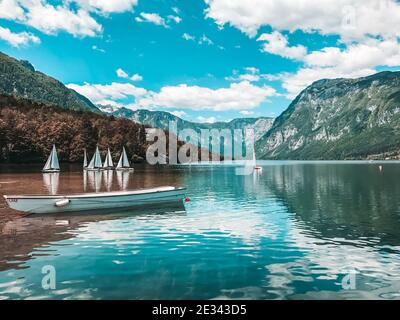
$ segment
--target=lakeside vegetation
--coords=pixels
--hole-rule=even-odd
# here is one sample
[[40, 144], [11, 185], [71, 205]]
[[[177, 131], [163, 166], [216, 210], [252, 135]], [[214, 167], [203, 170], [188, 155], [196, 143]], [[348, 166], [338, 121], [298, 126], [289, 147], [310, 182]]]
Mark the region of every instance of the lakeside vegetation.
[[109, 117], [91, 112], [67, 110], [59, 107], [33, 102], [29, 100], [0, 94], [0, 163], [15, 162], [23, 163], [44, 161], [50, 152], [52, 145], [56, 144], [60, 160], [66, 162], [78, 162], [83, 160], [83, 151], [85, 147], [90, 155], [95, 149], [96, 143], [105, 154], [107, 147], [110, 147], [113, 157], [117, 159], [123, 146], [125, 146], [131, 161], [139, 162], [144, 160], [147, 147], [145, 127], [128, 119]]

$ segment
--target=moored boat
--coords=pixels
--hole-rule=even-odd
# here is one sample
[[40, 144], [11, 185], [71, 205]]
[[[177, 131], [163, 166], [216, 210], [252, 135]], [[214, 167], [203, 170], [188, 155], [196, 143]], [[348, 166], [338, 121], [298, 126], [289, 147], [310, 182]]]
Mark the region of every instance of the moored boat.
[[55, 145], [53, 144], [52, 150], [50, 154], [42, 171], [45, 173], [59, 172], [60, 170], [59, 162]]
[[103, 170], [103, 168], [101, 156], [99, 151], [98, 146], [97, 146], [94, 154], [89, 164], [86, 168], [83, 169], [91, 171], [96, 171]]
[[78, 212], [85, 211], [117, 209], [129, 208], [139, 206], [155, 205], [179, 201], [183, 201], [186, 189], [168, 186], [149, 189], [144, 189], [132, 191], [123, 191], [99, 193], [92, 193], [65, 195], [3, 195], [10, 208], [27, 213], [40, 213], [45, 214], [50, 213], [73, 212]]
[[124, 146], [120, 157], [120, 158], [116, 167], [116, 170], [123, 171], [131, 171], [135, 170], [130, 166], [130, 163], [127, 156], [126, 151]]
[[111, 170], [115, 167], [114, 166], [111, 154], [110, 149], [108, 148], [106, 157], [103, 165], [103, 169], [107, 170]]

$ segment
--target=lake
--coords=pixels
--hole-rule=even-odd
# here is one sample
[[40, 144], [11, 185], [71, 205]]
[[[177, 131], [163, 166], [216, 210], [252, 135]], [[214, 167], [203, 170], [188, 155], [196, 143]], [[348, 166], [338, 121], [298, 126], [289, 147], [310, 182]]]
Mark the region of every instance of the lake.
[[[190, 201], [182, 206], [133, 210], [108, 214], [97, 213], [81, 215], [22, 217], [7, 209], [4, 200], [0, 202], [1, 217], [13, 217], [0, 223], [0, 299], [396, 299], [400, 298], [400, 164], [395, 162], [373, 163], [363, 162], [272, 162], [261, 162], [264, 171], [244, 176], [236, 174], [236, 166], [222, 165], [155, 167], [136, 165], [134, 173], [129, 175], [105, 174], [101, 176], [84, 176], [79, 167], [66, 166], [58, 177], [41, 175], [39, 166], [0, 167], [0, 194], [21, 194], [85, 192], [142, 188], [166, 185], [186, 186]], [[42, 286], [44, 271], [53, 268], [55, 276], [55, 289], [47, 289]]]

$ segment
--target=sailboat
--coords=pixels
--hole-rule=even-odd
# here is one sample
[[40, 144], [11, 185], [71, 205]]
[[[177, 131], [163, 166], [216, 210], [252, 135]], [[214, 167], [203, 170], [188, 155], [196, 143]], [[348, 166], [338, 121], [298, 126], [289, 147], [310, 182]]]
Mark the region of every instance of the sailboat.
[[114, 166], [111, 154], [109, 147], [107, 153], [103, 167], [105, 169], [110, 170], [114, 168]]
[[60, 170], [59, 162], [55, 145], [53, 143], [53, 147], [50, 155], [42, 171], [48, 173], [55, 172], [59, 172]]
[[134, 171], [132, 170], [134, 170], [130, 165], [126, 152], [124, 147], [123, 146], [123, 150], [117, 165], [116, 170]]
[[91, 171], [98, 171], [103, 169], [101, 157], [98, 147], [97, 145], [96, 150], [89, 164], [85, 169]]
[[87, 153], [85, 148], [84, 151], [84, 158], [83, 165], [83, 169], [87, 168], [88, 164], [87, 163]]

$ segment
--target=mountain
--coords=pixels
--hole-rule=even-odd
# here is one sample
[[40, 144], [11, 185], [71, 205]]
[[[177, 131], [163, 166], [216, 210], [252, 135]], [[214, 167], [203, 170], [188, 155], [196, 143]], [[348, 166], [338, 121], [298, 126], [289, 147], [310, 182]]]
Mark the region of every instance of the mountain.
[[399, 158], [400, 154], [400, 72], [382, 72], [371, 76], [355, 79], [320, 80], [314, 83], [303, 91], [275, 121], [272, 127], [256, 144], [256, 149], [260, 158], [267, 159], [370, 159]]
[[61, 82], [40, 72], [35, 70], [33, 66], [27, 61], [23, 60], [19, 61], [0, 52], [0, 94], [8, 95], [16, 97], [29, 99], [33, 101], [50, 105], [56, 105], [66, 109], [82, 111], [87, 111], [100, 112], [96, 106], [88, 99], [63, 85]]
[[126, 108], [114, 108], [111, 106], [98, 106], [100, 110], [116, 117], [130, 119], [138, 123], [165, 130], [169, 130], [169, 122], [176, 122], [178, 131], [185, 129], [192, 129], [198, 132], [202, 129], [216, 129], [220, 130], [225, 129], [254, 129], [255, 133], [255, 138], [256, 140], [262, 137], [271, 127], [273, 122], [273, 118], [264, 117], [258, 118], [243, 118], [235, 119], [229, 122], [201, 123], [192, 122], [184, 120], [168, 112], [158, 111], [138, 110], [134, 111]]

